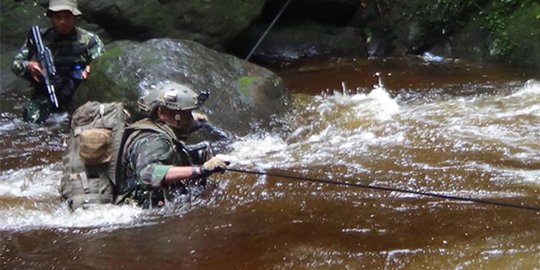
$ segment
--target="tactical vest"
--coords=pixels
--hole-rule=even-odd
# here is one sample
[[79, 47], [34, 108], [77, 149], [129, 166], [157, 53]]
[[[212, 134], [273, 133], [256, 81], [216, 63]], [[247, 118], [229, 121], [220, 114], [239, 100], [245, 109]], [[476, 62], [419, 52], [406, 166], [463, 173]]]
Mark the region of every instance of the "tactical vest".
[[46, 45], [51, 51], [56, 69], [57, 73], [61, 76], [69, 76], [75, 79], [82, 79], [81, 75], [90, 59], [89, 60], [88, 49], [97, 45], [97, 40], [93, 37], [89, 40], [88, 44], [84, 43], [79, 37], [81, 34], [79, 28], [75, 28], [74, 32], [67, 37], [60, 39], [56, 33], [52, 29], [54, 28], [48, 28], [43, 30], [42, 31], [42, 36]]
[[123, 145], [118, 154], [119, 158], [116, 172], [115, 195], [116, 193], [115, 203], [120, 203], [127, 197], [133, 194], [134, 191], [138, 188], [135, 179], [127, 179], [128, 162], [128, 151], [136, 140], [138, 138], [142, 135], [149, 132], [162, 134], [166, 138], [169, 140], [170, 145], [174, 146], [176, 155], [172, 165], [179, 166], [189, 166], [194, 164], [194, 158], [192, 158], [187, 146], [181, 141], [177, 139], [175, 134], [169, 127], [164, 124], [156, 124], [148, 119], [144, 119], [128, 126], [125, 131], [121, 145]]

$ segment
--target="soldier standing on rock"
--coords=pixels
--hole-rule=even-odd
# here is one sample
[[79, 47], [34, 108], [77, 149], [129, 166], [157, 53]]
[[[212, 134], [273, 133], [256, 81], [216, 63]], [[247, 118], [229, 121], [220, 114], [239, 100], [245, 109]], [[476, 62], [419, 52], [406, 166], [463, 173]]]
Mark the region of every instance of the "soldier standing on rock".
[[23, 106], [23, 120], [36, 123], [44, 122], [52, 110], [64, 110], [71, 100], [75, 91], [83, 80], [87, 78], [90, 71], [90, 63], [104, 52], [104, 44], [97, 35], [81, 28], [76, 26], [77, 18], [82, 14], [78, 9], [76, 0], [50, 0], [47, 15], [50, 19], [52, 27], [40, 30], [44, 45], [50, 49], [56, 70], [56, 74], [51, 81], [54, 86], [58, 103], [58, 109], [47, 97], [47, 91], [43, 79], [43, 67], [35, 59], [36, 51], [29, 36], [15, 57], [13, 62], [12, 69], [15, 74], [30, 81], [34, 89], [31, 100]]

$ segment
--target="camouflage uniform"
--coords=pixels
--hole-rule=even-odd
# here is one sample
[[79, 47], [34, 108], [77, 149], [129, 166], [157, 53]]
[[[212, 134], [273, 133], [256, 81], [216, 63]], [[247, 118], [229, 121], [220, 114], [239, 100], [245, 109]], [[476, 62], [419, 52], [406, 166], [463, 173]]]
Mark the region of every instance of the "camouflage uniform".
[[[176, 200], [180, 194], [188, 194], [188, 200], [192, 195], [197, 196], [204, 192], [206, 184], [206, 177], [216, 172], [223, 172], [227, 164], [222, 160], [213, 156], [208, 143], [204, 142], [193, 145], [186, 145], [181, 140], [180, 136], [187, 136], [197, 125], [192, 117], [192, 110], [196, 109], [207, 99], [207, 94], [199, 95], [189, 88], [174, 82], [164, 82], [138, 100], [139, 109], [148, 113], [147, 118], [126, 127], [118, 155], [115, 173], [115, 203], [121, 203], [133, 199], [145, 208], [163, 205], [167, 201]], [[172, 167], [191, 167], [191, 174], [186, 176], [186, 169], [182, 173], [182, 179], [164, 182], [165, 178]]]
[[[66, 36], [60, 36], [51, 28], [46, 29], [41, 31], [44, 44], [50, 49], [53, 57], [57, 73], [53, 81], [60, 107], [63, 108], [70, 103], [72, 96], [82, 80], [82, 72], [90, 63], [104, 52], [104, 45], [97, 35], [79, 27], [75, 27], [75, 30], [70, 34]], [[29, 109], [34, 111], [37, 107], [43, 113], [41, 121], [45, 120], [51, 107], [48, 101], [46, 89], [42, 83], [35, 83], [26, 69], [27, 64], [33, 57], [35, 53], [28, 36], [28, 38], [15, 56], [12, 67], [13, 72], [17, 75], [27, 79], [32, 83], [34, 90], [32, 101], [26, 105], [25, 112]]]
[[[124, 193], [123, 197], [129, 197], [135, 200], [144, 207], [150, 207], [164, 202], [171, 194], [165, 194], [163, 189], [162, 182], [168, 170], [174, 166], [191, 166], [193, 162], [187, 151], [186, 147], [183, 142], [179, 141], [171, 130], [165, 124], [157, 124], [156, 127], [163, 131], [153, 130], [146, 128], [132, 133], [124, 146], [124, 150], [123, 159], [125, 163], [123, 167], [125, 178], [122, 183], [118, 183], [122, 190], [118, 193]], [[184, 192], [182, 184], [172, 188]], [[144, 120], [146, 126], [151, 121]], [[134, 124], [136, 130], [138, 124]]]

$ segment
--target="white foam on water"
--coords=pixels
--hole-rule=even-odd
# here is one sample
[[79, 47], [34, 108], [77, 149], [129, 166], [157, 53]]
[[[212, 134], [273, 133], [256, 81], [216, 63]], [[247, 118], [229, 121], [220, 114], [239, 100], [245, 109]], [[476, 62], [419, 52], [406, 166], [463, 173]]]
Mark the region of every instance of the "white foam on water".
[[360, 93], [350, 94], [348, 93], [352, 91], [345, 91], [341, 92], [335, 91], [333, 95], [317, 96], [316, 100], [320, 102], [318, 109], [321, 115], [323, 115], [328, 112], [341, 113], [345, 110], [353, 113], [350, 117], [363, 119], [368, 118], [381, 121], [390, 120], [395, 115], [399, 113], [400, 107], [395, 98], [392, 98], [383, 85], [375, 85], [373, 89], [367, 94]]
[[[508, 168], [508, 162], [499, 163], [494, 159], [483, 159], [480, 153], [484, 152], [523, 164], [540, 162], [540, 82], [532, 80], [516, 88], [509, 94], [505, 91], [463, 97], [450, 97], [429, 102], [422, 100], [399, 104], [397, 99], [391, 97], [382, 85], [375, 86], [371, 92], [352, 94], [348, 91], [337, 91], [332, 95], [319, 95], [308, 98], [302, 96], [304, 104], [295, 112], [291, 126], [293, 130], [287, 138], [283, 139], [278, 135], [251, 136], [233, 144], [232, 156], [244, 165], [253, 164], [261, 168], [298, 168], [318, 166], [345, 166], [350, 173], [378, 171], [405, 177], [413, 172], [407, 170], [421, 169], [434, 177], [457, 179], [448, 189], [439, 191], [444, 194], [459, 194], [490, 198], [517, 197], [524, 195], [515, 191], [486, 190], [484, 194], [478, 194], [472, 183], [458, 177], [462, 171], [466, 176], [472, 168], [492, 176], [486, 181], [501, 182], [506, 181], [537, 185], [540, 178], [537, 170], [523, 169], [523, 165]], [[437, 153], [442, 150], [447, 152], [456, 152], [458, 160], [438, 160]], [[456, 177], [448, 175], [447, 171], [456, 172]], [[416, 154], [424, 155], [424, 159], [416, 159]], [[467, 159], [459, 161], [459, 155]], [[448, 171], [449, 163], [454, 167]]]
[[129, 225], [141, 219], [143, 212], [141, 208], [133, 206], [100, 205], [85, 209], [71, 211], [61, 199], [58, 191], [61, 174], [59, 163], [43, 166], [5, 171], [0, 174], [0, 217], [0, 230], [27, 230], [39, 228], [74, 228], [107, 227], [118, 225]]
[[42, 207], [35, 209], [27, 209], [20, 207], [12, 207], [5, 209], [0, 209], [0, 216], [5, 217], [0, 223], [0, 230], [28, 230], [46, 228], [88, 228], [132, 225], [140, 221], [144, 212], [140, 207], [125, 205], [121, 206], [111, 205], [97, 205], [87, 209], [78, 209], [74, 211], [70, 211], [66, 205], [58, 203], [50, 204], [42, 203]]
[[[381, 144], [381, 140], [390, 140], [399, 141], [403, 140], [403, 134], [397, 133], [387, 137], [381, 137], [370, 129], [382, 125], [388, 121], [393, 122], [392, 118], [400, 112], [400, 107], [396, 99], [392, 98], [383, 85], [375, 85], [370, 93], [361, 93], [351, 94], [351, 90], [334, 91], [332, 95], [320, 95], [312, 97], [306, 108], [297, 109], [308, 118], [308, 126], [301, 124], [284, 140], [277, 134], [265, 134], [243, 138], [231, 145], [233, 151], [229, 154], [239, 161], [243, 160], [247, 163], [256, 163], [260, 166], [267, 167], [290, 167], [310, 165], [324, 165], [348, 162], [338, 157], [342, 155], [351, 155], [351, 153], [366, 151], [365, 147], [369, 141], [374, 144]], [[350, 125], [357, 127], [353, 129], [347, 129]], [[348, 164], [352, 166], [358, 166], [358, 164]], [[298, 123], [292, 123], [293, 127]]]
[[27, 198], [46, 196], [54, 192], [57, 192], [57, 185], [55, 182], [56, 179], [60, 179], [60, 172], [55, 170], [56, 164], [46, 166], [40, 166], [15, 170], [4, 171], [0, 173], [0, 181], [3, 185], [0, 185], [0, 197], [29, 197]]
[[255, 162], [262, 159], [265, 159], [274, 154], [283, 151], [286, 147], [285, 142], [278, 135], [266, 133], [266, 134], [251, 135], [240, 139], [229, 146], [234, 150], [227, 154], [241, 164], [246, 162], [248, 163]]

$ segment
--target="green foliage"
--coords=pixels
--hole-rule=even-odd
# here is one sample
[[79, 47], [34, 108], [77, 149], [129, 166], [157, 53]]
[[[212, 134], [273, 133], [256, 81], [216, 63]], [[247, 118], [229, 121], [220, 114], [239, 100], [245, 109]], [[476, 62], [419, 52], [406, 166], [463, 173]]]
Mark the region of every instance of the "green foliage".
[[415, 0], [411, 1], [404, 1], [403, 5], [405, 5], [402, 10], [402, 14], [409, 19], [436, 22], [443, 25], [457, 23], [456, 18], [461, 16], [465, 12], [472, 9], [476, 9], [482, 0], [475, 0], [471, 1], [461, 0], [437, 0], [433, 1], [419, 0]]
[[507, 38], [511, 43], [511, 47], [507, 53], [508, 55], [508, 60], [513, 63], [517, 63], [524, 62], [528, 65], [533, 66], [540, 67], [540, 21], [537, 14], [540, 14], [540, 3], [531, 3], [530, 5], [520, 6], [512, 15], [506, 27]]
[[[508, 56], [518, 45], [518, 41], [511, 38], [508, 26], [509, 26], [514, 18], [513, 14], [518, 10], [527, 7], [531, 5], [532, 1], [528, 0], [499, 0], [495, 1], [491, 1], [479, 14], [478, 18], [482, 26], [491, 33], [492, 39], [490, 46], [490, 54], [495, 56], [502, 57]], [[528, 29], [528, 26], [523, 28]]]

